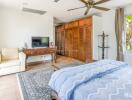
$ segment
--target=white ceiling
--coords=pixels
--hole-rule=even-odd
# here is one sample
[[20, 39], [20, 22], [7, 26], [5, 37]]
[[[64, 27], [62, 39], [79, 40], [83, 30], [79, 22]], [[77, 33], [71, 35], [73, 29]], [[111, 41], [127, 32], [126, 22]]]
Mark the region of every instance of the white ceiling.
[[[0, 0], [0, 5], [3, 5], [9, 7], [13, 7], [18, 9], [22, 9], [22, 7], [26, 7], [35, 9], [47, 11], [48, 13], [53, 15], [53, 16], [59, 20], [64, 22], [76, 19], [77, 18], [83, 17], [84, 16], [84, 12], [86, 8], [81, 9], [69, 12], [67, 10], [72, 8], [81, 7], [79, 6], [84, 6], [84, 4], [78, 0], [60, 0], [60, 1], [56, 3], [56, 2], [53, 1], [55, 0]], [[107, 7], [108, 8], [113, 9], [117, 7], [124, 6], [132, 4], [132, 0], [112, 0], [108, 2], [100, 5], [99, 6]], [[98, 13], [102, 13], [102, 12], [98, 10], [93, 9], [91, 10], [90, 11], [89, 15]], [[100, 0], [96, 0], [94, 1], [98, 1]]]

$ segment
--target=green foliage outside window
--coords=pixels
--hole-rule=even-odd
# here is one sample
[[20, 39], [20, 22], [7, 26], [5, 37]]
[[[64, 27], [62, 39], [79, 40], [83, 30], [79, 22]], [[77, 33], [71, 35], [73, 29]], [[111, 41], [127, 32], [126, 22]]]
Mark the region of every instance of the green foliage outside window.
[[127, 50], [132, 50], [132, 16], [127, 16], [125, 17], [127, 26], [126, 29], [126, 46]]

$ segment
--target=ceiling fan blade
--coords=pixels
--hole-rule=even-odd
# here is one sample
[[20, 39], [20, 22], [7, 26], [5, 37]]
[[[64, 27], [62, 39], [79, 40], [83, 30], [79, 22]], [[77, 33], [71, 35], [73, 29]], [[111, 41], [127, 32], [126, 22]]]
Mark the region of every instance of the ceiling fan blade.
[[94, 5], [101, 4], [109, 1], [111, 0], [100, 0], [102, 1], [95, 2]]
[[79, 0], [82, 2], [86, 4], [88, 3], [88, 2], [84, 0]]
[[54, 0], [54, 2], [59, 2], [61, 0]]
[[68, 11], [70, 11], [78, 9], [85, 8], [87, 6], [82, 6], [84, 7], [80, 7], [67, 10]]
[[110, 9], [102, 7], [94, 6], [93, 7], [93, 8], [105, 11], [111, 10]]
[[87, 9], [84, 14], [85, 15], [87, 15], [90, 9], [88, 6]]

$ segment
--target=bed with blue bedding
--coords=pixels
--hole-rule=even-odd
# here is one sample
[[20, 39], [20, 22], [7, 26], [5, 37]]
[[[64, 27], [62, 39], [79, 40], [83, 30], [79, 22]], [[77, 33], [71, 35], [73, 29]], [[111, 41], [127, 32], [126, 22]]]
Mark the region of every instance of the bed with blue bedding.
[[65, 68], [55, 72], [52, 76], [50, 81], [49, 84], [50, 87], [57, 92], [58, 96], [60, 100], [132, 100], [132, 68], [128, 66], [128, 64], [124, 62], [117, 61], [111, 60], [103, 60], [96, 62], [79, 66], [70, 68]]

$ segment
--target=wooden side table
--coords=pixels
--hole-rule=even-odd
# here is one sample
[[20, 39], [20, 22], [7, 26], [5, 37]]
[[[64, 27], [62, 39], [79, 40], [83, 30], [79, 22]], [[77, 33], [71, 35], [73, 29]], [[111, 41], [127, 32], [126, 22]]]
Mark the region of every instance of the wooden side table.
[[26, 58], [31, 57], [29, 56], [34, 56], [45, 55], [50, 54], [52, 57], [52, 62], [55, 63], [56, 63], [56, 55], [57, 49], [55, 48], [33, 48], [31, 49], [25, 49], [22, 51], [26, 54]]

